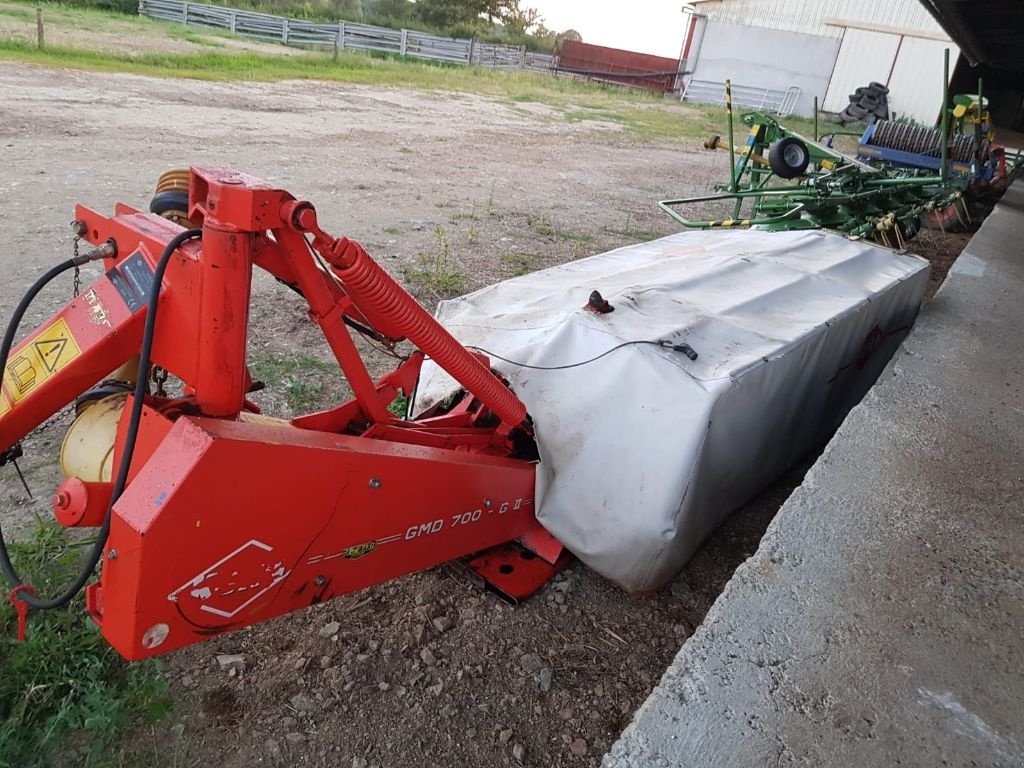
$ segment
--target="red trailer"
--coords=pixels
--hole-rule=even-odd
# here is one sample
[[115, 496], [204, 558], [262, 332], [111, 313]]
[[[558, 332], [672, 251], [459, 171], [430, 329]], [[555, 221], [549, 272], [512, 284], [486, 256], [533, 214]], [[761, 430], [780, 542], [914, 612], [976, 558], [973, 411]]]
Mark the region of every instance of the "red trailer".
[[651, 90], [657, 92], [670, 92], [674, 90], [680, 63], [675, 59], [595, 45], [566, 39], [562, 44], [555, 62], [555, 68], [561, 72], [577, 74], [598, 80]]

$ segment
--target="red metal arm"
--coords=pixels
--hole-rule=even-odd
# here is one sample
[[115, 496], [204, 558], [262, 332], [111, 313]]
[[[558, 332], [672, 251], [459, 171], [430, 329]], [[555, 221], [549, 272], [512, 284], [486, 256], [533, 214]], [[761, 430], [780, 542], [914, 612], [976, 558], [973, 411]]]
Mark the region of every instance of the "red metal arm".
[[[203, 229], [202, 238], [175, 251], [161, 287], [152, 360], [185, 382], [185, 398], [147, 397], [127, 487], [115, 506], [100, 583], [88, 588], [88, 608], [110, 642], [129, 659], [153, 655], [523, 536], [553, 562], [560, 548], [540, 528], [533, 513], [534, 458], [525, 406], [489, 368], [485, 357], [468, 352], [354, 242], [321, 231], [311, 205], [257, 179], [222, 168], [192, 168], [189, 218]], [[107, 261], [107, 274], [17, 346], [5, 373], [0, 401], [0, 448], [10, 444], [140, 350], [145, 300], [159, 253], [181, 228], [158, 217], [120, 205], [112, 218], [78, 207], [89, 242], [117, 241], [120, 255]], [[285, 421], [246, 413], [245, 394], [252, 381], [245, 363], [252, 265], [262, 267], [303, 294], [355, 396], [330, 410]], [[387, 408], [400, 390], [413, 391], [424, 356], [429, 356], [466, 388], [466, 395], [447, 411], [436, 408], [413, 422], [396, 417]], [[345, 319], [370, 326], [386, 340], [409, 339], [420, 350], [383, 379], [373, 381], [352, 339]], [[116, 462], [124, 448], [127, 425], [122, 417], [114, 450]]]

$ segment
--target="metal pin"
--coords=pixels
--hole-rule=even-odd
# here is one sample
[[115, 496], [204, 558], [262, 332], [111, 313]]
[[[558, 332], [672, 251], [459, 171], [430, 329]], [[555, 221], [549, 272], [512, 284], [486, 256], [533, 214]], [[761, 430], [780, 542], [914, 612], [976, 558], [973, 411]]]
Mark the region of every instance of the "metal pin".
[[27, 494], [29, 498], [34, 500], [34, 497], [20, 468], [16, 460], [12, 458], [11, 462], [13, 465], [19, 478], [20, 479]]
[[954, 210], [961, 225], [966, 228], [966, 225], [960, 211], [959, 203], [954, 203], [953, 206]]
[[968, 223], [972, 223], [972, 222], [966, 202], [963, 198], [960, 198], [959, 202], [962, 204], [963, 208], [964, 215], [967, 219]]

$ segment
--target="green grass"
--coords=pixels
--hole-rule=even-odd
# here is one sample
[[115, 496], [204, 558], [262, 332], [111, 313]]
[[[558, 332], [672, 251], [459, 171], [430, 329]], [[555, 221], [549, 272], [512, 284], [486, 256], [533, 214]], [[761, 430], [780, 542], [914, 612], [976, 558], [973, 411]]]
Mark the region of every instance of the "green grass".
[[282, 393], [289, 408], [295, 414], [305, 413], [340, 402], [347, 391], [336, 362], [328, 361], [306, 354], [282, 354], [275, 352], [265, 352], [253, 355], [250, 365], [253, 377], [264, 382], [269, 390]]
[[400, 392], [396, 398], [388, 407], [388, 411], [401, 419], [405, 419], [408, 406], [408, 399], [404, 392]]
[[420, 255], [417, 266], [405, 268], [405, 275], [415, 288], [428, 291], [442, 298], [454, 296], [463, 292], [465, 288], [465, 279], [459, 270], [458, 266], [451, 258], [447, 234], [443, 227], [437, 226], [434, 232], [435, 241], [433, 252]]
[[[159, 720], [170, 708], [167, 686], [156, 661], [127, 664], [106, 642], [85, 614], [81, 595], [66, 608], [31, 615], [26, 642], [16, 641], [17, 616], [5, 599], [0, 610], [0, 768], [33, 768], [58, 764], [94, 766], [108, 764], [110, 745], [120, 732], [138, 722]], [[23, 543], [9, 545], [17, 567], [40, 594], [53, 595], [76, 574], [81, 547], [73, 545], [65, 529], [54, 524], [41, 522], [31, 538]]]
[[528, 216], [528, 221], [534, 228], [537, 233], [543, 236], [554, 237], [563, 240], [584, 244], [590, 244], [596, 241], [596, 238], [586, 233], [580, 233], [554, 227], [547, 218], [546, 216], [542, 216], [539, 221], [535, 223]]
[[653, 230], [637, 227], [633, 221], [632, 214], [627, 212], [623, 227], [605, 227], [604, 231], [610, 234], [616, 235], [639, 242], [647, 241], [663, 237], [663, 233]]
[[503, 255], [501, 260], [505, 263], [509, 277], [518, 277], [531, 273], [536, 267], [537, 257], [534, 254], [510, 252]]

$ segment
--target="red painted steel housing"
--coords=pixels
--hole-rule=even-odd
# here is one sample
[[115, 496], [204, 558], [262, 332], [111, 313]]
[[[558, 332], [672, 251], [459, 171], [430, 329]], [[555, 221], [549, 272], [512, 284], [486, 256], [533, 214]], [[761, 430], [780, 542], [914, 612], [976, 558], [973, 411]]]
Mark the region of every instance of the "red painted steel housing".
[[[158, 654], [421, 569], [519, 539], [553, 565], [562, 549], [538, 523], [534, 513], [535, 454], [528, 450], [532, 432], [524, 405], [490, 369], [486, 357], [466, 350], [356, 243], [321, 231], [312, 205], [260, 180], [221, 167], [191, 169], [189, 218], [202, 228], [202, 239], [184, 243], [172, 255], [161, 285], [152, 360], [184, 381], [183, 397], [147, 396], [125, 490], [113, 507], [100, 581], [87, 589], [87, 608], [112, 646], [130, 660]], [[177, 224], [120, 204], [111, 218], [79, 206], [76, 212], [90, 243], [117, 242], [119, 254], [106, 260], [107, 273], [15, 348], [0, 390], [0, 451], [10, 446], [71, 400], [138, 353], [159, 254], [181, 230]], [[355, 397], [335, 407], [288, 421], [266, 417], [245, 397], [252, 385], [246, 354], [252, 268], [261, 267], [302, 294]], [[412, 393], [426, 354], [465, 386], [462, 400], [407, 421], [387, 410], [399, 392]], [[385, 341], [407, 339], [418, 348], [392, 372], [374, 382], [355, 345], [344, 319], [373, 327]], [[112, 498], [110, 482], [62, 490], [54, 501], [59, 520], [72, 526], [100, 522], [84, 497]], [[129, 419], [122, 414], [113, 449], [119, 463], [127, 443]]]

